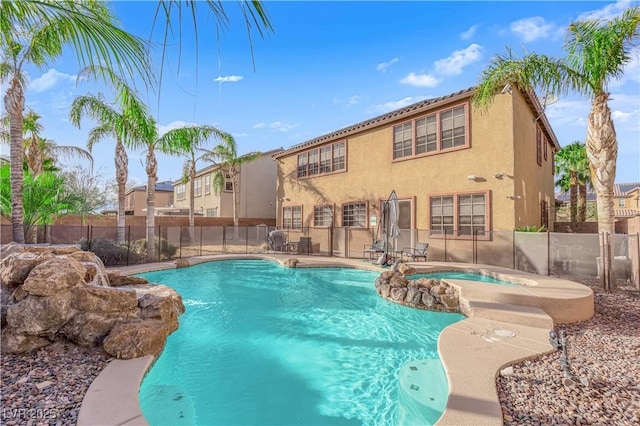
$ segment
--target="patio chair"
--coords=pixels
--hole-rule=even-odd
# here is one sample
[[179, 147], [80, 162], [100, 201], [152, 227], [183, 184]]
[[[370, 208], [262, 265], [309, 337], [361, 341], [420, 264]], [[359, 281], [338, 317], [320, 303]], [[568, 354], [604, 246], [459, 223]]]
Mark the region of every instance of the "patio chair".
[[426, 263], [427, 259], [428, 249], [429, 243], [423, 243], [417, 242], [414, 247], [407, 247], [402, 249], [401, 256], [402, 261], [406, 255], [408, 257], [413, 261], [416, 259], [423, 258]]
[[368, 252], [369, 256], [369, 260], [373, 259], [374, 254], [376, 257], [381, 254], [386, 252], [386, 242], [383, 240], [376, 240], [370, 245], [365, 245], [363, 248], [363, 260], [365, 260], [365, 256]]
[[270, 249], [276, 251], [284, 251], [286, 245], [287, 237], [285, 232], [278, 230], [274, 230], [269, 233], [268, 237], [268, 241]]

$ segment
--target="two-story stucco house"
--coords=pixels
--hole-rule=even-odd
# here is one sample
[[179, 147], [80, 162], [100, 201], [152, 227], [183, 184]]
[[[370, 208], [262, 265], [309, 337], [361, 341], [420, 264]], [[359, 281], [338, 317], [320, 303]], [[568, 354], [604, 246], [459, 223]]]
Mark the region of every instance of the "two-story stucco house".
[[[356, 256], [362, 245], [379, 235], [377, 229], [384, 203], [393, 190], [399, 198], [399, 228], [406, 230], [402, 244], [408, 245], [429, 239], [467, 240], [474, 239], [492, 241], [495, 231], [511, 231], [522, 226], [551, 226], [551, 208], [554, 203], [553, 158], [560, 147], [537, 96], [514, 88], [496, 96], [491, 106], [485, 111], [476, 111], [471, 102], [474, 88], [433, 99], [426, 100], [318, 137], [274, 154], [278, 164], [278, 225], [293, 230], [305, 228], [305, 233], [328, 227], [348, 229], [348, 235], [333, 237], [332, 252]], [[354, 236], [357, 229], [365, 230], [366, 239], [356, 241]], [[317, 239], [327, 240], [318, 232]]]
[[[240, 186], [238, 195], [240, 199], [238, 217], [242, 218], [263, 219], [274, 219], [276, 215], [275, 207], [276, 193], [276, 179], [277, 167], [272, 155], [282, 149], [277, 149], [265, 153], [257, 159], [251, 162], [242, 164], [240, 171]], [[214, 176], [218, 169], [217, 165], [211, 165], [196, 172], [194, 183], [194, 211], [206, 217], [233, 217], [233, 184], [230, 178], [226, 179], [225, 187], [220, 193], [216, 194], [213, 187]], [[189, 209], [190, 186], [189, 182], [178, 181], [173, 183], [174, 197], [174, 205], [176, 209]]]
[[[125, 193], [125, 208], [126, 214], [131, 214], [135, 216], [146, 216], [147, 198], [146, 185], [134, 187]], [[155, 206], [159, 208], [169, 207], [172, 206], [174, 197], [173, 192], [173, 186], [171, 181], [162, 181], [156, 183], [155, 196]]]

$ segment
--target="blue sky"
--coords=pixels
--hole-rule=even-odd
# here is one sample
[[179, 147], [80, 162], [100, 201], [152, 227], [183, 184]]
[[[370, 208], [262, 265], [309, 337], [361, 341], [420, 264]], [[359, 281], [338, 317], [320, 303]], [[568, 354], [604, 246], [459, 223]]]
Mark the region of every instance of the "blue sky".
[[[593, 17], [610, 18], [636, 2], [381, 2], [312, 2], [266, 1], [266, 7], [275, 31], [263, 39], [253, 33], [253, 60], [248, 38], [236, 3], [225, 2], [231, 21], [228, 29], [217, 37], [214, 21], [203, 8], [199, 17], [199, 52], [197, 69], [192, 27], [185, 19], [181, 51], [175, 38], [168, 47], [159, 101], [157, 93], [143, 93], [163, 130], [187, 123], [210, 124], [235, 135], [240, 152], [263, 151], [290, 146], [426, 98], [443, 96], [475, 85], [482, 70], [496, 53], [504, 53], [509, 46], [516, 53], [533, 52], [561, 56], [564, 31], [572, 21]], [[27, 104], [43, 116], [44, 134], [59, 144], [84, 146], [91, 122], [85, 120], [80, 131], [68, 123], [68, 108], [75, 96], [100, 90], [91, 83], [74, 81], [79, 68], [74, 55], [67, 53], [43, 70], [27, 69], [31, 80], [26, 92]], [[616, 182], [640, 181], [640, 48], [636, 48], [633, 61], [628, 65], [624, 77], [610, 84], [612, 110], [619, 144]], [[547, 115], [562, 146], [577, 140], [584, 142], [589, 100], [572, 94], [547, 107]], [[112, 3], [125, 29], [149, 39], [156, 1]], [[114, 177], [113, 142], [105, 141], [93, 148], [96, 166], [106, 178]], [[183, 160], [160, 155], [158, 180], [175, 180], [181, 177]], [[140, 183], [146, 182], [141, 153], [130, 152], [130, 178]], [[153, 49], [155, 65], [159, 67], [161, 50], [156, 42]], [[160, 40], [163, 26], [156, 26], [153, 41]], [[2, 153], [8, 156], [8, 147], [2, 146]]]

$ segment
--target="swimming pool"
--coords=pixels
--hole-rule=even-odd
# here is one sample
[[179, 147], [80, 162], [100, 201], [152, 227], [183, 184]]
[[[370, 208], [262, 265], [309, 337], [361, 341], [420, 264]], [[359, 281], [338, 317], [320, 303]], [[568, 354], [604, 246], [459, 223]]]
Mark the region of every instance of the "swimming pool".
[[509, 286], [518, 286], [519, 284], [507, 281], [496, 279], [482, 274], [453, 271], [448, 271], [446, 272], [439, 272], [415, 274], [407, 276], [408, 279], [413, 280], [421, 278], [431, 278], [439, 280], [449, 278], [453, 279], [477, 281], [485, 283], [495, 284]]
[[[180, 317], [180, 329], [171, 335], [162, 354], [145, 378], [140, 389], [140, 400], [143, 413], [151, 425], [208, 424], [296, 424], [305, 425], [398, 424], [398, 384], [400, 368], [409, 362], [424, 359], [438, 360], [437, 339], [443, 328], [464, 318], [458, 314], [437, 313], [403, 307], [378, 297], [373, 286], [377, 273], [345, 268], [284, 268], [276, 263], [262, 260], [234, 260], [210, 262], [182, 269], [160, 271], [142, 274], [147, 279], [174, 287], [182, 296], [187, 312]], [[429, 414], [419, 422], [434, 423], [444, 409], [448, 390], [438, 397], [438, 412]]]

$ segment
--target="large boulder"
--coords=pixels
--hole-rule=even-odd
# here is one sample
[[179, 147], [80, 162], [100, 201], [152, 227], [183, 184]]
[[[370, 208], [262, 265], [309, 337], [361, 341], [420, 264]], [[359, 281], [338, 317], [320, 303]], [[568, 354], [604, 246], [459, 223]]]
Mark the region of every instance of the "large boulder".
[[133, 312], [137, 309], [137, 299], [135, 291], [126, 289], [83, 285], [73, 289], [71, 303], [72, 307], [78, 311], [107, 313], [112, 312], [116, 313]]
[[135, 313], [129, 312], [123, 312], [118, 314], [112, 313], [107, 314], [91, 312], [79, 312], [68, 322], [61, 328], [60, 333], [70, 340], [81, 346], [91, 346], [100, 344], [109, 333], [114, 326], [132, 319], [136, 318]]
[[52, 334], [57, 332], [61, 326], [65, 324], [75, 313], [71, 306], [71, 292], [67, 291], [49, 296], [43, 296], [29, 295], [22, 300], [8, 306], [7, 311], [7, 323], [14, 333], [22, 334], [39, 335], [45, 333]]
[[84, 284], [85, 271], [81, 263], [74, 259], [70, 258], [65, 259], [56, 257], [34, 267], [25, 280], [22, 288], [30, 294], [38, 296], [49, 296], [67, 290], [80, 284]]
[[26, 251], [23, 246], [14, 242], [11, 242], [7, 244], [0, 245], [0, 259], [3, 259], [10, 254], [15, 253], [23, 253]]
[[109, 271], [107, 274], [108, 279], [112, 287], [127, 286], [143, 284], [149, 284], [149, 282], [146, 278], [131, 276], [125, 276], [121, 275], [116, 271]]
[[14, 301], [12, 293], [9, 289], [5, 287], [0, 287], [0, 326], [3, 327], [7, 324], [6, 318], [7, 314], [7, 309], [10, 304]]
[[46, 261], [54, 258], [53, 254], [47, 253], [39, 254], [28, 252], [14, 252], [3, 258], [0, 262], [0, 284], [11, 287], [15, 287], [23, 283], [35, 266]]
[[5, 327], [2, 331], [2, 352], [19, 353], [29, 352], [45, 346], [51, 343], [51, 341], [45, 338], [38, 336], [15, 333], [11, 330]]
[[167, 337], [170, 333], [169, 328], [160, 320], [151, 319], [147, 320], [138, 320], [122, 324], [116, 325], [111, 331], [104, 341], [104, 350], [111, 355], [121, 359], [128, 359], [140, 357], [147, 355], [158, 356], [163, 348]]
[[404, 275], [411, 275], [416, 273], [416, 269], [415, 268], [403, 263], [401, 263], [400, 265], [399, 263], [398, 270], [399, 272]]

